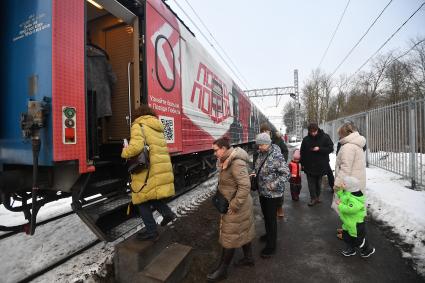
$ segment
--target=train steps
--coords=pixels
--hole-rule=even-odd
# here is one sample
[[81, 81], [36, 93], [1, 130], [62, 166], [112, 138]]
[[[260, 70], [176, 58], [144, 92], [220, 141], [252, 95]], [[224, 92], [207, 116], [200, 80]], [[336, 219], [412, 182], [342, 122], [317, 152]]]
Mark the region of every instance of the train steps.
[[90, 204], [79, 206], [73, 206], [73, 209], [83, 221], [99, 239], [110, 242], [114, 241], [124, 234], [142, 224], [142, 221], [140, 217], [135, 217], [134, 212], [129, 215], [127, 213], [128, 206], [131, 201], [131, 197], [127, 194], [121, 194], [110, 197], [101, 199]]
[[180, 282], [186, 276], [189, 269], [191, 258], [191, 252], [192, 248], [178, 243], [172, 242], [171, 235], [167, 232], [165, 227], [165, 230], [159, 230], [160, 236], [158, 241], [141, 241], [137, 239], [135, 235], [116, 246], [114, 260], [115, 280], [120, 283], [129, 282], [133, 282], [156, 283], [160, 282], [173, 283]]

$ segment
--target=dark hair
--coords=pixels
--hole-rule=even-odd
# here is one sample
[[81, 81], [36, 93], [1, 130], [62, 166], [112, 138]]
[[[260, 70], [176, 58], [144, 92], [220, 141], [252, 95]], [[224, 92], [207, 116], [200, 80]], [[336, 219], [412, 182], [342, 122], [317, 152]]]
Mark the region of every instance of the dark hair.
[[260, 133], [262, 133], [266, 131], [270, 131], [270, 132], [272, 131], [270, 125], [267, 123], [262, 123], [260, 126]]
[[141, 104], [139, 108], [136, 109], [133, 113], [133, 119], [135, 119], [141, 116], [149, 115], [152, 116], [157, 117], [155, 111], [146, 104]]
[[230, 141], [229, 137], [225, 136], [223, 137], [222, 137], [218, 139], [213, 142], [213, 145], [217, 145], [220, 148], [226, 147], [224, 148], [229, 149], [230, 147]]
[[309, 124], [308, 127], [308, 131], [310, 132], [315, 131], [319, 129], [318, 124], [314, 122], [313, 122]]

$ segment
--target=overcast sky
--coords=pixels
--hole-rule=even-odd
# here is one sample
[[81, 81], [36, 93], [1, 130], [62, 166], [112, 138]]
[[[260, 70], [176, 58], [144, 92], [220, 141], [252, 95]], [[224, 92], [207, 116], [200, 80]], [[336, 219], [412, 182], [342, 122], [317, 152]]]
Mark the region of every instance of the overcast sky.
[[[219, 51], [221, 50], [208, 33], [188, 5], [187, 1], [202, 19], [220, 45], [230, 57], [242, 75], [244, 82], [240, 84], [241, 89], [264, 88], [286, 86], [293, 86], [293, 70], [298, 68], [300, 90], [313, 69], [317, 68], [348, 1], [344, 0], [264, 0], [260, 1], [246, 0], [168, 0], [167, 2], [185, 23], [189, 26], [196, 36], [224, 68], [228, 69], [197, 29], [177, 5], [175, 1], [179, 4]], [[327, 53], [320, 67], [328, 73], [332, 73], [349, 51], [353, 47], [390, 0], [351, 0]], [[335, 77], [342, 73], [350, 74], [357, 70], [419, 7], [425, 1], [421, 0], [393, 0], [379, 19], [359, 45], [336, 73]], [[408, 50], [410, 40], [425, 36], [425, 5], [395, 36], [382, 50], [381, 54], [393, 49]], [[279, 115], [285, 101], [290, 98], [284, 98], [277, 108], [266, 110], [271, 115]], [[275, 99], [259, 99], [260, 104], [269, 108], [275, 104]], [[229, 71], [230, 75], [237, 81], [236, 76]], [[367, 64], [363, 70], [369, 69]], [[229, 65], [234, 66], [227, 60]]]

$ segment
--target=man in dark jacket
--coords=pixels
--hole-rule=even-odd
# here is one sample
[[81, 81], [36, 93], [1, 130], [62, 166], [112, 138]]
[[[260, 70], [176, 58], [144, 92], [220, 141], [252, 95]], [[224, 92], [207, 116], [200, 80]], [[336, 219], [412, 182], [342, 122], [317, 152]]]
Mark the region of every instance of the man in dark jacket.
[[333, 150], [333, 143], [329, 136], [323, 132], [323, 130], [319, 128], [317, 123], [311, 123], [308, 127], [308, 135], [303, 138], [300, 151], [301, 155], [300, 162], [307, 177], [308, 185], [311, 199], [308, 205], [313, 206], [318, 203], [320, 203], [321, 183], [322, 176], [327, 173], [329, 166], [329, 155]]

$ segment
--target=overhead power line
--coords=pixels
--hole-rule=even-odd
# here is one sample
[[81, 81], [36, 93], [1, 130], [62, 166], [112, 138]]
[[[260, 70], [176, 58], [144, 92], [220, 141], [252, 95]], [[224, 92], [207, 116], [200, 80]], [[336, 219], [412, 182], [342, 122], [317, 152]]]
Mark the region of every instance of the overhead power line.
[[331, 74], [330, 77], [334, 77], [333, 76], [337, 71], [340, 67], [352, 53], [354, 50], [360, 43], [367, 34], [371, 29], [384, 12], [387, 8], [392, 2], [394, 0], [390, 0], [380, 13], [375, 19], [366, 31], [353, 47], [351, 49], [348, 53]]
[[337, 31], [338, 30], [344, 16], [349, 5], [351, 0], [348, 0], [344, 10], [341, 16], [340, 17], [339, 21], [336, 28], [335, 29], [327, 47], [320, 61], [318, 68], [320, 68], [321, 65], [324, 59], [327, 54], [328, 51], [331, 44], [332, 43]]
[[212, 33], [195, 10], [189, 2], [188, 0], [184, 0], [190, 8], [195, 15], [206, 30], [214, 41], [215, 41], [218, 47], [219, 47], [226, 57], [230, 62], [241, 77], [243, 79], [245, 84], [248, 84], [247, 81], [240, 71], [236, 65], [224, 49], [216, 39], [213, 35]]
[[403, 57], [409, 53], [418, 45], [425, 41], [425, 38], [419, 41], [415, 44], [409, 49], [405, 52], [399, 56], [391, 60], [388, 65], [389, 65], [395, 61], [396, 61]]
[[208, 43], [215, 51], [217, 54], [229, 69], [235, 76], [243, 85], [245, 88], [246, 89], [248, 88], [245, 84], [244, 82], [238, 75], [235, 71], [227, 62], [220, 53], [211, 42], [198, 26], [186, 12], [180, 5], [177, 0], [174, 0], [174, 2], [178, 7], [186, 16], [195, 27], [200, 33]]
[[346, 85], [351, 79], [353, 77], [373, 58], [394, 36], [405, 26], [407, 22], [409, 22], [412, 17], [425, 5], [425, 2], [423, 2], [415, 12], [411, 14], [407, 20], [403, 22], [403, 24], [386, 40], [370, 57], [353, 73], [347, 80], [344, 85]]

